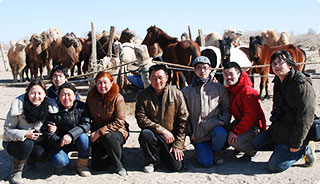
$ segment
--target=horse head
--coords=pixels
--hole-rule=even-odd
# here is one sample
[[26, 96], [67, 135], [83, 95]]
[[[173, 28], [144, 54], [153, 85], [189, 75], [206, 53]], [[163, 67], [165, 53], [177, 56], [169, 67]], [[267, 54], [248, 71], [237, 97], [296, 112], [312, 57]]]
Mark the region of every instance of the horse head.
[[157, 41], [159, 34], [160, 29], [155, 26], [150, 26], [147, 30], [147, 34], [144, 39], [142, 43], [143, 44], [148, 46], [153, 45], [156, 41], [157, 43]]
[[261, 48], [264, 44], [264, 40], [262, 36], [258, 36], [254, 37], [251, 36], [250, 38], [249, 49], [249, 55], [250, 59], [254, 61], [254, 62], [258, 62], [260, 61], [261, 53]]
[[135, 33], [132, 31], [128, 29], [130, 28], [126, 28], [126, 29], [122, 31], [119, 41], [122, 43], [129, 42], [129, 44], [134, 36], [135, 38]]
[[224, 63], [226, 62], [230, 62], [230, 59], [232, 40], [231, 36], [227, 36], [226, 38], [225, 36], [223, 40], [219, 40], [219, 47], [221, 52], [221, 56]]

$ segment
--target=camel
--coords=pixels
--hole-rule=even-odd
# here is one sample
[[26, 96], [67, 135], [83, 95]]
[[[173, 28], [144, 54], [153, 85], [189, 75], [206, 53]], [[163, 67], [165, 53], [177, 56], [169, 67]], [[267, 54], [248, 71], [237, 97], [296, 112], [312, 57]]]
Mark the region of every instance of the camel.
[[73, 76], [74, 75], [74, 71], [73, 67], [78, 63], [79, 63], [79, 56], [82, 49], [82, 45], [80, 41], [72, 31], [71, 33], [67, 33], [66, 35], [61, 38], [59, 38], [55, 41], [52, 44], [52, 48], [55, 52], [52, 53], [53, 63], [56, 64], [54, 65], [59, 64], [66, 67], [70, 70], [71, 70], [71, 75]]
[[240, 38], [242, 35], [243, 34], [241, 30], [237, 30], [233, 28], [230, 25], [228, 28], [224, 30], [224, 33], [223, 38], [230, 36], [231, 36], [232, 40], [233, 40], [232, 44], [236, 47], [240, 46]]
[[43, 46], [43, 40], [42, 40], [40, 35], [36, 33], [32, 35], [30, 39], [30, 42], [25, 49], [26, 55], [26, 64], [25, 69], [24, 69], [27, 76], [27, 80], [29, 80], [28, 73], [29, 68], [31, 72], [31, 79], [36, 78], [38, 74], [38, 70], [40, 67], [40, 73], [41, 79], [43, 79], [42, 70], [42, 66], [41, 68], [43, 58], [47, 57], [46, 56], [46, 52], [42, 52], [46, 49], [45, 46], [44, 44]]
[[20, 78], [20, 82], [24, 81], [23, 80], [23, 68], [25, 67], [26, 63], [26, 58], [25, 47], [27, 46], [24, 42], [20, 41], [18, 41], [18, 42], [11, 46], [11, 47], [8, 52], [8, 57], [10, 66], [12, 70], [13, 80], [14, 83], [18, 82], [17, 81], [17, 77], [19, 74]]
[[280, 37], [281, 38], [279, 38], [274, 30], [266, 30], [268, 31], [261, 32], [261, 36], [263, 37], [265, 44], [270, 46], [271, 47], [275, 46], [288, 45], [289, 43], [289, 33], [288, 33], [285, 31], [281, 32]]

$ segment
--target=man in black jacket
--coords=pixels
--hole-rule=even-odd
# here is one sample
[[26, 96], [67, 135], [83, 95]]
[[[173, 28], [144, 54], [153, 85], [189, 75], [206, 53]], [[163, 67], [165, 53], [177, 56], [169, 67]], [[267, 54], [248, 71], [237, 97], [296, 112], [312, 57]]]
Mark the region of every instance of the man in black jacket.
[[257, 135], [253, 142], [253, 147], [258, 151], [269, 150], [273, 151], [272, 155], [268, 163], [269, 169], [273, 172], [282, 172], [290, 167], [301, 158], [304, 157], [306, 167], [310, 167], [316, 162], [315, 153], [315, 149], [314, 142], [307, 139], [307, 135], [312, 125], [315, 111], [315, 92], [310, 79], [300, 72], [296, 70], [296, 65], [290, 54], [286, 51], [277, 51], [272, 55], [271, 60], [272, 69], [275, 75], [274, 84], [273, 107], [272, 115], [270, 119], [272, 123], [269, 129]]

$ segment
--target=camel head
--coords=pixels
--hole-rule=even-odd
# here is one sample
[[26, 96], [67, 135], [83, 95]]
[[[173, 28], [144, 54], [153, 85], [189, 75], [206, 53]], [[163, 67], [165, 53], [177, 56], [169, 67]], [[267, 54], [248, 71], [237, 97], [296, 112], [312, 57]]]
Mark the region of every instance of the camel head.
[[31, 36], [30, 41], [34, 46], [38, 46], [42, 44], [43, 42], [43, 41], [40, 35], [36, 33], [35, 33]]

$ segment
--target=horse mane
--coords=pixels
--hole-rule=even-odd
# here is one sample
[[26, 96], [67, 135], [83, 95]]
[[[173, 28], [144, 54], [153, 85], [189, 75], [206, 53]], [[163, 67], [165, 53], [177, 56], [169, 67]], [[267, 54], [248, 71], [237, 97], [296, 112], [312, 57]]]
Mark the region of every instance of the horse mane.
[[165, 32], [161, 29], [155, 26], [152, 26], [148, 28], [147, 31], [147, 32], [155, 30], [153, 31], [156, 31], [161, 32], [163, 37], [167, 39], [170, 43], [174, 43], [178, 42], [178, 39], [176, 37], [172, 37], [170, 36]]

